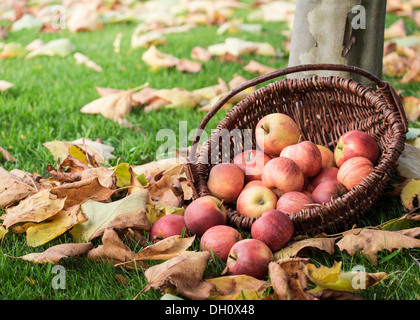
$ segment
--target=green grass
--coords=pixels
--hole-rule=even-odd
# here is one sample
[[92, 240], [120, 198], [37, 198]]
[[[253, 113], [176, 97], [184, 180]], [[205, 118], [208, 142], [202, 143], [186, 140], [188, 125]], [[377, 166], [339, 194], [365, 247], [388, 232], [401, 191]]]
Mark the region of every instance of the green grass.
[[[45, 175], [46, 165], [55, 163], [52, 155], [41, 143], [54, 140], [73, 140], [83, 137], [102, 140], [105, 144], [115, 147], [114, 155], [131, 164], [141, 164], [155, 159], [156, 150], [162, 142], [156, 140], [157, 132], [165, 127], [178, 133], [178, 121], [188, 121], [188, 131], [198, 127], [205, 113], [194, 110], [176, 109], [144, 113], [141, 108], [134, 109], [127, 119], [141, 130], [124, 129], [117, 124], [98, 115], [80, 114], [80, 108], [98, 97], [95, 86], [125, 89], [136, 87], [148, 81], [152, 88], [172, 88], [176, 87], [192, 90], [216, 84], [218, 76], [227, 82], [237, 73], [249, 79], [256, 76], [243, 71], [240, 63], [221, 63], [214, 59], [203, 64], [203, 70], [197, 74], [182, 73], [174, 69], [151, 73], [141, 57], [145, 49], [130, 50], [130, 37], [135, 28], [134, 24], [106, 25], [105, 30], [94, 32], [44, 34], [25, 31], [10, 33], [7, 42], [17, 41], [25, 45], [38, 37], [46, 41], [62, 37], [68, 37], [79, 51], [103, 67], [102, 74], [75, 64], [73, 57], [41, 57], [29, 60], [20, 58], [0, 60], [0, 78], [14, 83], [15, 87], [5, 93], [0, 93], [0, 145], [7, 150], [17, 159], [17, 163], [1, 163], [6, 170], [16, 168]], [[34, 299], [131, 300], [148, 284], [142, 271], [130, 271], [115, 269], [110, 264], [93, 262], [83, 258], [71, 258], [61, 260], [66, 272], [66, 289], [54, 290], [51, 285], [55, 275], [51, 265], [37, 265], [18, 259], [0, 256], [0, 287], [2, 299]], [[343, 270], [351, 270], [354, 266], [362, 265], [370, 272], [384, 271], [392, 275], [381, 284], [359, 293], [366, 299], [419, 299], [420, 269], [412, 257], [419, 257], [419, 250], [401, 250], [396, 253], [380, 252], [377, 267], [363, 257], [351, 256], [344, 252], [337, 252], [331, 256], [317, 252], [311, 255], [312, 261], [317, 264], [332, 265], [334, 261], [343, 261]], [[159, 47], [162, 52], [188, 59], [192, 48], [222, 42], [229, 35], [216, 35], [216, 27], [201, 26], [192, 30], [188, 33], [168, 35], [168, 43]], [[65, 234], [45, 245], [37, 248], [27, 247], [25, 235], [9, 234], [3, 239], [1, 253], [17, 257], [33, 252], [40, 252], [56, 244], [74, 241], [69, 234]], [[398, 200], [384, 197], [372, 210], [371, 214], [361, 222], [365, 225], [374, 225], [402, 215], [403, 211]], [[277, 23], [265, 23], [262, 35], [240, 34], [239, 38], [255, 41], [268, 41], [278, 49], [282, 50], [285, 37], [281, 34], [285, 27]], [[255, 56], [243, 56], [245, 63], [253, 59], [278, 69], [287, 66], [287, 58], [271, 58]], [[398, 79], [387, 79], [396, 89], [403, 89], [407, 95], [420, 91], [420, 84], [400, 85]], [[123, 35], [120, 55], [114, 54], [112, 43], [120, 30]], [[161, 294], [153, 289], [137, 297], [142, 300], [159, 299]], [[223, 265], [217, 262], [207, 272], [216, 277], [223, 269]], [[224, 118], [225, 112], [221, 110], [208, 125], [209, 130], [220, 120]], [[128, 284], [124, 284], [115, 279], [117, 274], [121, 274], [128, 280]], [[387, 20], [387, 25], [396, 20], [391, 15]], [[139, 250], [139, 246], [131, 243], [133, 250]], [[410, 33], [416, 29], [410, 22]], [[116, 158], [107, 165], [116, 165]], [[244, 10], [238, 15], [246, 16]]]

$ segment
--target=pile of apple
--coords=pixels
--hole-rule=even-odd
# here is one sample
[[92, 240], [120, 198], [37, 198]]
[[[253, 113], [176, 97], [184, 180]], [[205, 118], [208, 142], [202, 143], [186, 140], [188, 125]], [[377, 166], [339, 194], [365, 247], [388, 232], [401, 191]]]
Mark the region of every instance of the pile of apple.
[[[327, 147], [308, 141], [300, 141], [301, 134], [295, 121], [290, 117], [281, 113], [274, 113], [266, 116], [259, 121], [256, 128], [256, 141], [258, 149], [245, 151], [233, 159], [231, 163], [221, 163], [214, 166], [210, 171], [207, 185], [210, 195], [202, 197], [194, 201], [187, 207], [183, 218], [166, 216], [158, 220], [152, 228], [152, 233], [163, 220], [175, 219], [179, 230], [185, 229], [201, 238], [201, 249], [211, 251], [226, 263], [226, 274], [246, 274], [260, 279], [267, 276], [269, 263], [273, 260], [273, 253], [279, 250], [289, 242], [294, 233], [294, 226], [290, 216], [294, 213], [314, 205], [322, 205], [334, 200], [362, 182], [372, 171], [379, 156], [379, 148], [373, 137], [361, 131], [351, 130], [342, 135], [333, 151]], [[244, 239], [238, 230], [226, 225], [227, 218], [225, 205], [235, 208], [240, 215], [256, 219], [250, 230], [251, 238]]]

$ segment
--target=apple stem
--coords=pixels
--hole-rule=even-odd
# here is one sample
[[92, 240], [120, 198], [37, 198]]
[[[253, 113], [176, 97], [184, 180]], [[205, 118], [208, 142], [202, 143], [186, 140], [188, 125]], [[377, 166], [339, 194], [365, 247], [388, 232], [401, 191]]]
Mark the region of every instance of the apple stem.
[[233, 260], [236, 261], [237, 259], [237, 258], [230, 254], [229, 255], [228, 257]]

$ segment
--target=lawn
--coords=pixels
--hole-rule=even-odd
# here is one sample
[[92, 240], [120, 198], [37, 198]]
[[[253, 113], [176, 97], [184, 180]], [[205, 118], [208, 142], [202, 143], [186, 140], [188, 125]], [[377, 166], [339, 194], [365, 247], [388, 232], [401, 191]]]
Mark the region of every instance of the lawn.
[[[197, 127], [205, 114], [197, 110], [179, 108], [146, 112], [136, 107], [126, 118], [140, 130], [128, 129], [99, 115], [81, 114], [80, 108], [98, 97], [95, 86], [123, 89], [134, 88], [146, 82], [153, 88], [181, 88], [192, 90], [216, 84], [218, 76], [227, 82], [237, 73], [250, 80], [256, 75], [244, 71], [238, 62], [221, 63], [216, 58], [204, 63], [202, 71], [196, 74], [178, 72], [176, 69], [151, 71], [141, 59], [142, 54], [146, 49], [130, 50], [130, 37], [136, 27], [134, 23], [106, 24], [104, 29], [99, 31], [72, 33], [66, 30], [54, 34], [23, 31], [11, 32], [5, 42], [15, 41], [25, 45], [38, 38], [48, 41], [59, 38], [68, 38], [75, 45], [76, 51], [81, 52], [103, 67], [103, 72], [97, 72], [75, 63], [72, 55], [65, 57], [40, 57], [28, 60], [17, 58], [0, 60], [0, 78], [14, 83], [15, 87], [4, 93], [0, 93], [0, 145], [8, 151], [17, 159], [17, 163], [5, 162], [1, 164], [7, 171], [15, 168], [44, 175], [48, 164], [55, 164], [52, 154], [41, 144], [48, 141], [59, 140], [71, 141], [83, 137], [102, 142], [115, 148], [113, 154], [118, 157], [106, 165], [116, 165], [118, 158], [133, 165], [145, 163], [155, 159], [157, 149], [162, 142], [155, 139], [158, 131], [165, 128], [178, 132], [179, 121], [187, 121], [189, 131]], [[1, 255], [0, 260], [0, 298], [7, 300], [37, 299], [132, 300], [147, 283], [142, 270], [131, 271], [116, 269], [111, 264], [97, 263], [81, 258], [62, 259], [66, 272], [66, 289], [54, 289], [51, 284], [55, 274], [51, 265], [36, 265]], [[343, 261], [343, 270], [351, 270], [354, 266], [361, 265], [369, 272], [386, 272], [392, 276], [371, 289], [360, 292], [363, 298], [371, 300], [419, 300], [420, 269], [414, 258], [420, 255], [419, 249], [379, 253], [377, 267], [363, 257], [351, 256], [344, 252], [338, 252], [331, 256], [314, 251], [309, 253], [313, 263], [331, 266], [334, 261]], [[198, 26], [187, 33], [167, 35], [168, 42], [158, 48], [163, 52], [169, 53], [181, 58], [189, 59], [192, 47], [221, 43], [228, 35], [217, 35], [217, 26]], [[58, 243], [73, 242], [71, 235], [65, 234], [45, 245], [35, 248], [27, 246], [24, 235], [12, 234], [3, 239], [1, 252], [10, 256], [20, 256], [32, 252], [40, 252]], [[403, 209], [398, 199], [383, 197], [362, 222], [362, 226], [376, 225], [402, 215]], [[252, 41], [268, 42], [283, 51], [285, 23], [261, 22], [263, 26], [262, 34], [242, 33], [240, 38]], [[270, 58], [251, 56], [243, 56], [244, 64], [253, 59], [278, 69], [287, 66], [287, 57]], [[407, 95], [416, 95], [420, 90], [420, 83], [401, 85], [397, 78], [386, 78], [397, 89], [403, 89]], [[138, 296], [139, 300], [151, 300], [160, 299], [161, 295], [158, 291], [151, 290]], [[118, 32], [122, 32], [121, 52], [118, 56], [113, 50], [113, 42]], [[211, 129], [224, 117], [225, 111], [220, 111], [207, 127]], [[420, 30], [408, 19], [408, 32], [413, 33]], [[207, 272], [218, 274], [223, 269], [223, 265], [217, 265]], [[387, 26], [398, 18], [390, 14], [387, 18]], [[237, 10], [237, 16], [246, 17], [246, 10]], [[139, 245], [132, 242], [131, 246], [135, 252], [140, 249]], [[127, 282], [121, 282], [118, 275], [122, 275]]]

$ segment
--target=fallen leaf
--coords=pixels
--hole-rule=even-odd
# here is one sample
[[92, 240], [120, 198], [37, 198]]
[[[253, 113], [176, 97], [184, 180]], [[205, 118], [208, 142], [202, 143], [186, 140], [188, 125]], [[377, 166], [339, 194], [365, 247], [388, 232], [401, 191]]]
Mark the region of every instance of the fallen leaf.
[[308, 264], [304, 267], [304, 271], [312, 283], [313, 283], [317, 286], [310, 292], [314, 293], [321, 290], [328, 289], [351, 292], [369, 288], [380, 282], [389, 276], [386, 272], [370, 273], [360, 272], [358, 271], [342, 272], [341, 269], [342, 262], [334, 261], [334, 265], [330, 268], [323, 266], [317, 267], [312, 264]]
[[113, 49], [116, 54], [120, 54], [121, 50], [121, 46], [122, 32], [118, 32], [114, 40], [113, 45]]
[[44, 264], [49, 263], [55, 265], [59, 264], [60, 260], [64, 258], [74, 257], [81, 256], [85, 255], [88, 251], [92, 249], [93, 244], [89, 242], [90, 243], [67, 243], [58, 245], [51, 247], [43, 252], [38, 253], [38, 252], [28, 254], [17, 258], [23, 259], [23, 260], [39, 264]]
[[324, 289], [313, 293], [312, 294], [314, 297], [320, 300], [363, 300], [363, 298], [359, 295], [352, 292], [345, 291], [341, 291], [329, 289]]
[[419, 206], [420, 204], [420, 179], [410, 179], [403, 187], [400, 195], [402, 204], [405, 209], [405, 210], [410, 211], [414, 210], [414, 202], [417, 198], [417, 202]]
[[19, 222], [40, 222], [53, 216], [63, 209], [66, 198], [58, 198], [54, 195], [52, 195], [49, 189], [46, 189], [34, 194], [19, 202], [18, 206], [7, 208], [6, 211], [6, 216], [3, 222], [3, 226], [7, 228]]
[[257, 73], [260, 75], [266, 74], [272, 72], [276, 70], [276, 69], [262, 64], [254, 60], [251, 60], [247, 65], [243, 67], [244, 70], [251, 73]]
[[112, 229], [106, 229], [102, 237], [102, 245], [98, 246], [98, 247], [91, 250], [86, 254], [88, 259], [100, 262], [106, 261], [111, 263], [115, 265], [129, 261], [134, 258], [135, 254], [130, 248], [126, 246], [118, 235], [116, 231]]
[[420, 116], [420, 98], [412, 96], [402, 97], [402, 100], [403, 106], [408, 120], [414, 122], [418, 120]]
[[16, 159], [6, 150], [1, 147], [0, 148], [0, 163], [3, 160], [11, 162], [16, 162]]
[[265, 291], [269, 288], [269, 283], [266, 281], [260, 280], [248, 275], [234, 275], [230, 276], [224, 276], [215, 278], [211, 278], [204, 280], [213, 285], [215, 289], [211, 296], [207, 299], [212, 300], [247, 300], [260, 299], [263, 295]]
[[405, 143], [404, 148], [400, 156], [396, 161], [397, 167], [397, 172], [401, 180], [414, 179], [420, 179], [420, 148], [417, 148], [409, 144]]
[[82, 64], [93, 70], [98, 71], [96, 72], [101, 72], [103, 71], [102, 67], [97, 64], [91, 60], [85, 55], [79, 52], [75, 52], [73, 56], [77, 64]]
[[89, 168], [82, 171], [81, 176], [81, 180], [86, 180], [94, 178], [97, 178], [100, 184], [104, 187], [110, 189], [116, 189], [116, 178], [114, 175], [115, 170], [111, 168], [105, 167], [99, 167], [97, 168]]
[[201, 98], [192, 92], [185, 89], [179, 88], [175, 88], [171, 89], [161, 89], [154, 93], [158, 97], [164, 99], [170, 103], [166, 105], [165, 104], [165, 108], [177, 108], [191, 109], [196, 107], [200, 102]]
[[14, 204], [21, 200], [25, 198], [29, 195], [38, 192], [39, 188], [39, 184], [33, 179], [29, 173], [25, 173], [20, 176], [16, 173], [16, 175], [13, 170], [9, 172], [2, 167], [0, 167], [0, 208], [4, 208]]
[[151, 45], [149, 49], [143, 53], [142, 58], [143, 61], [150, 66], [152, 71], [156, 71], [160, 68], [171, 68], [177, 65], [179, 59], [171, 55], [166, 54], [161, 52], [153, 45]]
[[415, 82], [419, 82], [420, 80], [420, 59], [414, 59], [416, 60], [412, 61], [409, 71], [405, 74], [401, 80], [402, 85], [403, 84]]
[[141, 27], [141, 29], [136, 28], [131, 37], [131, 47], [132, 49], [141, 48], [148, 48], [151, 46], [156, 46], [164, 44], [168, 41], [167, 40], [166, 38], [160, 30], [153, 30], [148, 32], [144, 32]]
[[308, 283], [307, 278], [304, 272], [305, 265], [308, 264], [309, 259], [303, 258], [289, 258], [285, 259], [281, 259], [275, 262], [271, 262], [269, 265], [269, 274], [272, 287], [278, 296], [279, 300], [316, 300], [308, 290]]
[[52, 40], [36, 49], [32, 51], [27, 55], [26, 54], [26, 59], [42, 56], [57, 56], [64, 57], [73, 52], [75, 48], [73, 44], [71, 43], [69, 39], [65, 38], [58, 39]]
[[51, 189], [51, 193], [56, 195], [59, 198], [66, 198], [65, 207], [69, 207], [74, 205], [81, 204], [88, 200], [93, 200], [97, 202], [105, 202], [109, 200], [111, 196], [115, 191], [111, 189], [104, 187], [100, 184], [98, 178], [94, 178], [87, 180], [83, 180], [71, 183], [67, 183]]
[[403, 19], [399, 19], [387, 28], [385, 30], [384, 39], [387, 39], [405, 37], [407, 34], [405, 24]]
[[147, 163], [140, 165], [136, 165], [132, 166], [133, 171], [137, 176], [143, 174], [146, 178], [153, 177], [159, 173], [166, 174], [171, 171], [176, 170], [179, 174], [183, 173], [184, 160], [180, 158], [174, 158], [167, 158]]
[[177, 64], [176, 66], [177, 70], [182, 71], [180, 72], [198, 73], [202, 68], [200, 63], [193, 61], [185, 59], [179, 59]]
[[315, 248], [320, 250], [325, 251], [329, 254], [333, 254], [334, 250], [335, 242], [337, 238], [314, 237], [314, 238], [303, 239], [303, 240], [292, 242], [285, 247], [278, 251], [274, 253], [274, 260], [290, 258], [295, 257], [300, 254], [301, 254], [306, 250], [310, 248]]
[[39, 48], [45, 44], [43, 40], [38, 38], [34, 40], [27, 45], [26, 45], [25, 49], [29, 51], [33, 51]]
[[36, 247], [44, 244], [48, 242], [69, 230], [75, 225], [79, 223], [83, 223], [87, 221], [87, 217], [80, 211], [80, 205], [75, 205], [62, 210], [49, 219], [45, 222], [40, 223], [29, 226], [26, 230], [26, 235], [27, 243], [29, 246]]
[[145, 292], [152, 288], [165, 292], [168, 289], [176, 288], [176, 291], [187, 298], [193, 300], [200, 300], [207, 299], [211, 294], [214, 289], [213, 285], [203, 280], [203, 275], [208, 261], [210, 257], [210, 253], [206, 251], [194, 252], [196, 251], [191, 251], [149, 268], [144, 273], [149, 284], [139, 293]]
[[195, 236], [184, 238], [179, 235], [175, 235], [170, 237], [163, 239], [159, 241], [154, 244], [147, 246], [134, 255], [133, 258], [126, 262], [116, 265], [116, 267], [125, 266], [123, 267], [128, 268], [135, 269], [137, 265], [140, 261], [149, 260], [168, 260], [179, 256], [186, 253], [188, 248], [191, 246], [195, 239]]
[[22, 44], [17, 42], [10, 42], [5, 45], [0, 53], [0, 59], [11, 58], [15, 58], [22, 57], [25, 55], [26, 51]]
[[413, 248], [420, 248], [420, 240], [407, 236], [398, 232], [374, 229], [363, 229], [355, 228], [357, 229], [352, 229], [343, 233], [343, 238], [336, 243], [341, 251], [346, 251], [351, 255], [363, 253], [363, 255], [370, 259], [373, 264], [377, 265], [377, 258], [376, 254], [381, 251], [386, 250], [391, 252], [402, 248], [406, 249]]
[[29, 29], [32, 31], [38, 31], [42, 28], [43, 24], [44, 23], [32, 15], [30, 14], [24, 14], [20, 19], [15, 21], [12, 25], [11, 27], [11, 31], [16, 31]]
[[10, 82], [4, 80], [0, 80], [0, 91], [5, 91], [15, 86], [14, 85], [14, 84]]
[[145, 188], [119, 200], [108, 203], [103, 203], [91, 200], [86, 201], [81, 207], [83, 212], [87, 217], [88, 221], [84, 223], [75, 225], [70, 232], [77, 242], [87, 242], [103, 233], [107, 228], [113, 228], [117, 230], [129, 228], [150, 231], [151, 227], [146, 215], [146, 205], [148, 192]]
[[89, 31], [94, 31], [103, 29], [103, 24], [97, 11], [94, 4], [87, 2], [79, 2], [81, 3], [76, 3], [69, 18], [66, 20], [66, 25], [70, 32]]
[[191, 57], [192, 59], [206, 62], [210, 60], [213, 56], [208, 50], [202, 47], [196, 46], [191, 51]]
[[143, 88], [149, 84], [146, 84], [139, 87], [128, 90], [121, 91], [101, 97], [89, 103], [81, 108], [80, 110], [82, 113], [93, 114], [100, 114], [107, 118], [114, 120], [117, 119], [122, 118], [126, 115], [131, 112], [132, 105], [131, 102], [131, 97], [134, 92], [139, 90]]
[[226, 38], [224, 43], [210, 45], [207, 49], [211, 54], [219, 56], [223, 55], [228, 52], [235, 56], [249, 55], [252, 54], [267, 56], [275, 56], [275, 50], [269, 43], [263, 42], [257, 42], [247, 41], [237, 38]]

